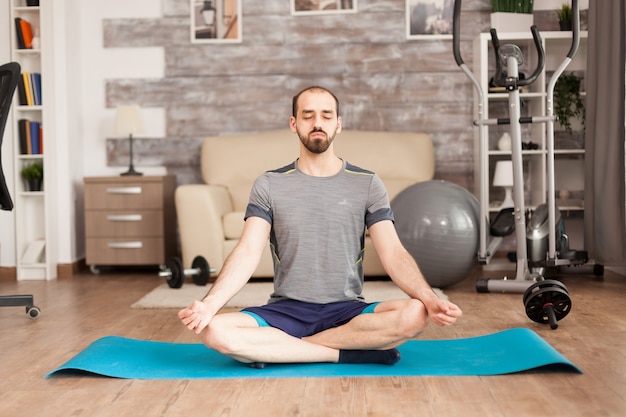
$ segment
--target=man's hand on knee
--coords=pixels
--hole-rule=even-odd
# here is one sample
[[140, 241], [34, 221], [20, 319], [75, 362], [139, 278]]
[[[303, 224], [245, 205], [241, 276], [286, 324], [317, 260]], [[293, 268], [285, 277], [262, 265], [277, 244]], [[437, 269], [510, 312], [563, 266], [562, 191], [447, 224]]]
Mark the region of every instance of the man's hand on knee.
[[428, 313], [430, 317], [436, 324], [444, 326], [454, 324], [458, 318], [462, 316], [462, 310], [458, 306], [451, 302], [443, 299], [439, 299], [434, 303], [427, 305]]
[[205, 327], [209, 324], [213, 316], [209, 311], [208, 305], [200, 301], [194, 301], [192, 305], [179, 311], [178, 316], [181, 321], [189, 330], [193, 331], [197, 334], [200, 334]]

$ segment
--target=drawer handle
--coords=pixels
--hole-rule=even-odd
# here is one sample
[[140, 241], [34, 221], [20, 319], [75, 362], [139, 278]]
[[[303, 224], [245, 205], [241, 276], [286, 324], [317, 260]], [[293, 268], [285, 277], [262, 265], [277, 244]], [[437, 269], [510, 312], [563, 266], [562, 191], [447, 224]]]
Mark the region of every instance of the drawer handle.
[[108, 247], [114, 249], [139, 249], [143, 247], [143, 243], [140, 241], [136, 242], [114, 242], [108, 243]]
[[110, 194], [141, 194], [142, 190], [142, 188], [138, 186], [136, 187], [111, 187], [107, 188], [106, 192]]
[[142, 221], [142, 215], [140, 214], [130, 214], [128, 215], [108, 215], [107, 218], [108, 221], [119, 222], [137, 222]]

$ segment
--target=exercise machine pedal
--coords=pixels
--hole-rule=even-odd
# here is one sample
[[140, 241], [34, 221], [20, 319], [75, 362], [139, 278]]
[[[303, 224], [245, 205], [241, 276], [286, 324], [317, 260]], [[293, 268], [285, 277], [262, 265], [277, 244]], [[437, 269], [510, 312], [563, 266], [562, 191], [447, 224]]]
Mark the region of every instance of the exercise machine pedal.
[[515, 230], [514, 208], [504, 208], [500, 210], [493, 221], [490, 226], [490, 233], [492, 236], [501, 237], [507, 236], [513, 233]]

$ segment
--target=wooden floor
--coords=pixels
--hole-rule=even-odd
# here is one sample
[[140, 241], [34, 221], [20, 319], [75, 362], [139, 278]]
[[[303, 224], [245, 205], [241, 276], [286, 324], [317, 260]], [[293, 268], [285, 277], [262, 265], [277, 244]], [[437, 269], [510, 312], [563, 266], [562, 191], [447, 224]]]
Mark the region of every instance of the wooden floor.
[[86, 274], [50, 282], [26, 282], [0, 281], [0, 294], [32, 293], [43, 314], [36, 320], [28, 319], [23, 308], [0, 308], [0, 416], [98, 416], [282, 416], [483, 416], [626, 416], [626, 278], [609, 272], [603, 280], [579, 275], [563, 277], [573, 300], [572, 312], [561, 323], [557, 331], [530, 321], [524, 314], [521, 294], [477, 294], [474, 289], [475, 276], [445, 291], [463, 310], [466, 315], [452, 328], [429, 327], [423, 335], [424, 339], [441, 339], [476, 336], [516, 327], [531, 328], [583, 370], [584, 374], [533, 372], [514, 375], [486, 377], [432, 377], [259, 379], [148, 381], [87, 377], [44, 379], [43, 375], [60, 365], [97, 338], [110, 335], [165, 341], [198, 342], [197, 338], [180, 325], [173, 310], [133, 310], [128, 307], [161, 282], [154, 274], [115, 272], [94, 276]]

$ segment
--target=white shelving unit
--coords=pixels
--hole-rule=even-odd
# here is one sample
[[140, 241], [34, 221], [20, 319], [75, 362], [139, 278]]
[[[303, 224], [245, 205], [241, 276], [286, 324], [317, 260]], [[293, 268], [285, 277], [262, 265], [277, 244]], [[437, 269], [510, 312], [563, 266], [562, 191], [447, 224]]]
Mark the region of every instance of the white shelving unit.
[[[51, 201], [55, 185], [54, 171], [55, 163], [53, 155], [54, 140], [52, 127], [54, 120], [51, 109], [45, 105], [51, 102], [49, 94], [52, 90], [47, 88], [47, 80], [51, 80], [53, 68], [50, 35], [52, 27], [50, 4], [46, 1], [41, 1], [41, 5], [29, 6], [25, 0], [10, 0], [9, 9], [11, 40], [11, 59], [19, 63], [23, 73], [41, 73], [41, 105], [20, 105], [19, 91], [16, 92], [12, 108], [13, 132], [15, 199], [16, 267], [18, 280], [49, 280], [57, 277], [56, 259], [52, 237], [54, 236], [53, 213]], [[43, 133], [43, 152], [36, 154], [23, 153], [20, 144], [20, 135], [19, 120], [25, 120], [40, 122]], [[41, 191], [30, 191], [21, 174], [22, 169], [32, 163], [42, 163], [44, 169], [43, 186]], [[38, 38], [30, 49], [19, 49], [15, 18], [24, 19], [30, 23], [34, 36]]]
[[[560, 209], [582, 213], [584, 207], [582, 183], [585, 151], [582, 131], [568, 137], [557, 130], [555, 145], [556, 174], [557, 203]], [[546, 90], [551, 74], [567, 55], [571, 45], [572, 32], [541, 32], [541, 36], [546, 58], [544, 69], [536, 81], [525, 90], [520, 90], [522, 116], [546, 115]], [[546, 201], [547, 186], [546, 169], [547, 160], [546, 143], [546, 124], [535, 123], [522, 125], [522, 142], [535, 144], [537, 149], [523, 150], [526, 207], [531, 209]], [[473, 41], [474, 71], [485, 93], [483, 106], [485, 118], [508, 117], [508, 93], [489, 91], [489, 82], [495, 73], [495, 58], [489, 33], [482, 33]], [[490, 206], [490, 212], [498, 212], [505, 192], [499, 188], [492, 188], [494, 170], [497, 160], [511, 159], [511, 151], [499, 150], [497, 144], [502, 135], [510, 130], [508, 125], [486, 127], [488, 134], [487, 158], [489, 165], [489, 182], [488, 199]], [[519, 72], [528, 75], [536, 68], [537, 54], [530, 30], [526, 33], [497, 33], [501, 45], [511, 43], [521, 47], [525, 61]], [[574, 72], [584, 78], [587, 52], [587, 32], [581, 32], [580, 47], [574, 59], [567, 68], [566, 73]], [[474, 129], [475, 135], [475, 172], [479, 172], [479, 155], [481, 151], [478, 129]], [[478, 94], [474, 94], [474, 118], [478, 119]], [[476, 181], [476, 190], [480, 187], [478, 175]]]

